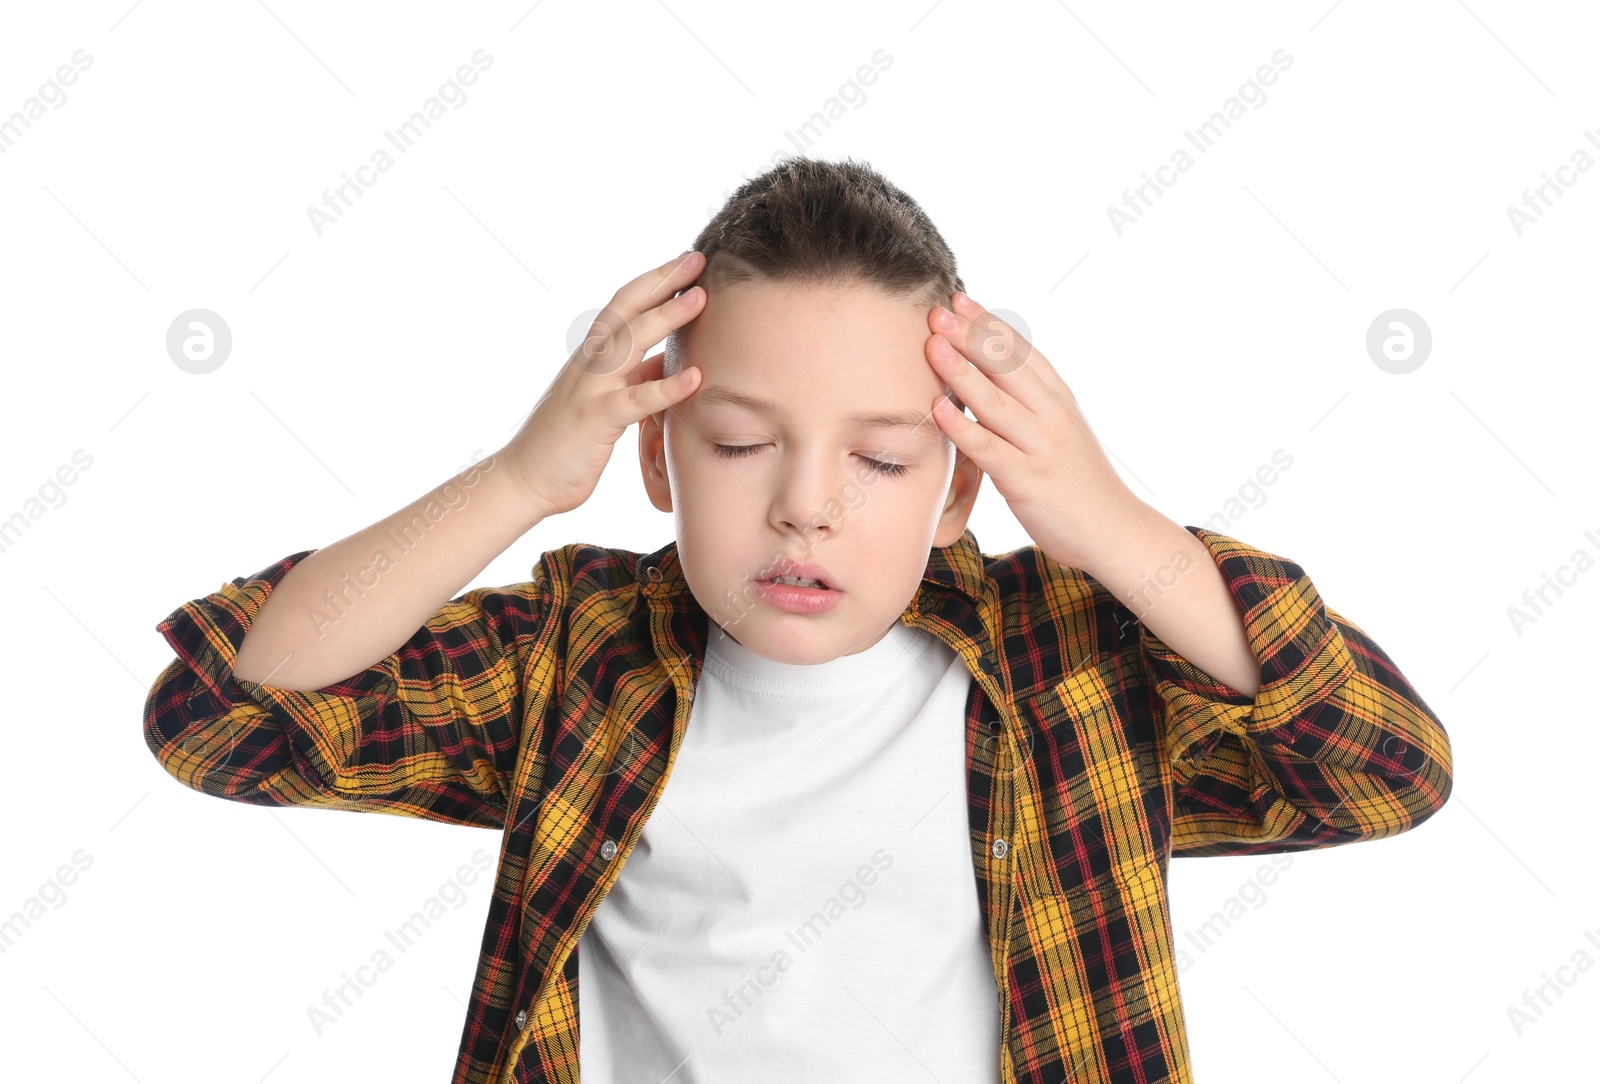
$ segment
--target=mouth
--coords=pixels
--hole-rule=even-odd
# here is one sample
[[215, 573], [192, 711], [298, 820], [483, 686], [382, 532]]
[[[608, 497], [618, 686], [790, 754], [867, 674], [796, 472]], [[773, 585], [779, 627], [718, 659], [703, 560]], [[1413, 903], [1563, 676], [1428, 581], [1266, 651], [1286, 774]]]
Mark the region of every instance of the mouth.
[[840, 589], [826, 569], [817, 564], [808, 563], [804, 564], [792, 564], [785, 573], [777, 570], [783, 565], [770, 568], [758, 578], [758, 582], [766, 586], [784, 585], [813, 590], [825, 590], [832, 591]]
[[766, 586], [790, 586], [810, 590], [837, 590], [833, 586], [823, 581], [799, 577], [786, 576], [770, 577], [757, 581]]

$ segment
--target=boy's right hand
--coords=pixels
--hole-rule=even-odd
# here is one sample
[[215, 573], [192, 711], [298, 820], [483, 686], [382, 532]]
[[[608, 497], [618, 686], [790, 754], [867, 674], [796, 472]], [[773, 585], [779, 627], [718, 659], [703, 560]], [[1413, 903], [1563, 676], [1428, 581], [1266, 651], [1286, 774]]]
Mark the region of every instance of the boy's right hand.
[[677, 328], [692, 320], [700, 312], [706, 292], [696, 287], [675, 298], [673, 294], [694, 282], [703, 267], [704, 257], [697, 251], [644, 273], [619, 289], [592, 325], [582, 345], [571, 356], [501, 453], [542, 517], [579, 508], [592, 494], [616, 442], [629, 426], [692, 395], [701, 378], [697, 368], [689, 367], [689, 383], [661, 379], [663, 353], [642, 361], [643, 355]]

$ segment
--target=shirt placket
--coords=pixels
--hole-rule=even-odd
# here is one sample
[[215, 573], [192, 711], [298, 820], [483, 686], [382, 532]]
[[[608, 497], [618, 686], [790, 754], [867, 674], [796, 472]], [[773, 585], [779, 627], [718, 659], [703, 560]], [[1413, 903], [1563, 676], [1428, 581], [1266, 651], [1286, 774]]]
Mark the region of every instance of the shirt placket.
[[1014, 820], [1014, 774], [1019, 763], [1013, 729], [1006, 716], [1007, 699], [999, 684], [999, 667], [988, 654], [981, 655], [974, 677], [991, 705], [985, 712], [988, 743], [993, 755], [968, 764], [970, 773], [988, 772], [989, 802], [985, 870], [991, 932], [990, 939], [991, 960], [1000, 1004], [1002, 1084], [1012, 1084], [1011, 1060], [1006, 1054], [1011, 1027], [1008, 959], [1015, 891], [1015, 865], [1017, 853], [1013, 845]]

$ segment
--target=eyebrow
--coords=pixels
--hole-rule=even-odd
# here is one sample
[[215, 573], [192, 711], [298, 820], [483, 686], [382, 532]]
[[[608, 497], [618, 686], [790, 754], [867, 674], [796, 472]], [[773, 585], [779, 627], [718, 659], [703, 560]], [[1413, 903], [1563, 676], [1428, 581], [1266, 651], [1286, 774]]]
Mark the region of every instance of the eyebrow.
[[[938, 440], [942, 435], [931, 422], [931, 412], [901, 411], [856, 411], [845, 415], [847, 424], [863, 428], [913, 430], [915, 435], [926, 440]], [[784, 417], [786, 412], [774, 402], [721, 385], [712, 385], [701, 390], [690, 402], [691, 409], [699, 407], [735, 406], [768, 416]]]

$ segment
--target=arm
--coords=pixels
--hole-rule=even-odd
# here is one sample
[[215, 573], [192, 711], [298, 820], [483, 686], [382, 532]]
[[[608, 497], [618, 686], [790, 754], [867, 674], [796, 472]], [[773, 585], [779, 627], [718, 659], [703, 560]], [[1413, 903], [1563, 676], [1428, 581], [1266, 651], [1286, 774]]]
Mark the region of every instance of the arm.
[[[1172, 807], [1172, 847], [1191, 854], [1286, 850], [1371, 838], [1405, 830], [1441, 807], [1449, 794], [1452, 762], [1441, 724], [1374, 642], [1325, 606], [1300, 567], [1216, 533], [1194, 529], [1206, 560], [1176, 525], [1137, 498], [1120, 479], [1066, 381], [1035, 346], [960, 290], [949, 309], [929, 309], [926, 351], [930, 365], [977, 414], [975, 421], [953, 407], [947, 394], [934, 399], [932, 416], [962, 456], [991, 479], [1037, 548], [1057, 568], [1078, 569], [1111, 599], [1120, 642], [1130, 622], [1140, 621], [1138, 662], [1153, 736], [1163, 803]], [[1082, 718], [1096, 709], [1071, 700], [1086, 687], [1069, 676], [1040, 710]], [[1106, 770], [1113, 777], [1126, 767], [1126, 757]], [[1083, 628], [1063, 631], [1081, 644]]]
[[[491, 461], [469, 496], [448, 482], [390, 517], [328, 548], [298, 553], [174, 611], [158, 628], [178, 656], [159, 677], [146, 700], [144, 731], [148, 747], [167, 772], [196, 791], [252, 804], [326, 806], [499, 827], [521, 750], [537, 737], [523, 733], [525, 719], [538, 719], [555, 680], [549, 642], [563, 599], [555, 576], [541, 570], [533, 582], [445, 599], [515, 537], [541, 519]], [[394, 541], [407, 524], [413, 528], [405, 552]]]
[[482, 825], [504, 823], [517, 772], [542, 772], [539, 725], [554, 690], [574, 546], [545, 554], [534, 582], [498, 591], [480, 589], [447, 603], [448, 597], [542, 518], [578, 507], [592, 494], [616, 441], [629, 426], [685, 400], [700, 379], [663, 378], [664, 354], [645, 359], [644, 352], [697, 314], [706, 292], [698, 287], [673, 296], [697, 277], [705, 257], [693, 253], [639, 275], [620, 289], [507, 444], [477, 470], [445, 483], [377, 524], [321, 550], [302, 552], [181, 608], [158, 627], [180, 657], [162, 674], [146, 701], [145, 737], [167, 772], [198, 791], [263, 804], [333, 805]]
[[1107, 587], [1133, 614], [1145, 628], [1167, 646], [1242, 696], [1254, 697], [1259, 687], [1259, 666], [1228, 585], [1204, 542], [1148, 505], [1138, 501], [1127, 514], [1127, 525], [1117, 533], [1117, 545], [1083, 563], [1083, 569]]
[[254, 617], [233, 666], [234, 677], [293, 690], [317, 690], [367, 668], [395, 651], [453, 594], [542, 519], [508, 470], [496, 470], [493, 455], [382, 520], [297, 561], [277, 583]]
[[[1396, 834], [1420, 823], [1444, 805], [1452, 786], [1450, 743], [1441, 723], [1377, 643], [1325, 604], [1300, 566], [1215, 532], [1182, 527], [1151, 514], [1130, 535], [1123, 557], [1086, 568], [1140, 621], [1140, 645], [1154, 707], [1164, 722], [1165, 748], [1173, 783], [1173, 852], [1181, 854], [1264, 853], [1329, 845]], [[1189, 537], [1192, 547], [1160, 524], [1165, 523]]]

